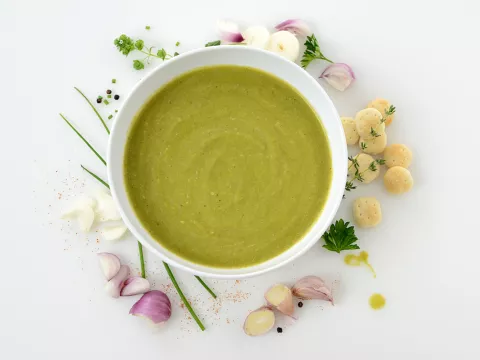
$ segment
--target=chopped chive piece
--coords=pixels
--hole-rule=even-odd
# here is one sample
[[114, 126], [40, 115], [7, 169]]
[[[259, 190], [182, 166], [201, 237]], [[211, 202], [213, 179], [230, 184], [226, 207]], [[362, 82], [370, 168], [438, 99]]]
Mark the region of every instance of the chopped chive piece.
[[176, 52], [174, 53], [174, 57], [178, 56], [179, 54], [180, 53]]
[[[77, 92], [81, 94], [81, 95], [87, 102], [93, 110], [101, 122], [105, 129], [108, 134], [110, 134], [110, 131], [105, 123], [103, 119], [94, 106], [90, 101], [83, 93], [84, 92], [80, 91], [77, 87], [74, 87], [74, 88]], [[99, 103], [99, 101], [98, 99], [102, 99], [100, 95], [97, 99], [97, 103]], [[101, 100], [100, 101], [101, 103]]]
[[112, 98], [111, 94], [110, 94], [106, 96], [108, 97], [106, 98], [110, 98], [108, 99]]
[[115, 113], [118, 113], [118, 109], [115, 109]]
[[116, 83], [116, 79], [113, 79], [111, 80], [114, 85]]
[[103, 99], [103, 97], [99, 95], [97, 98], [99, 99]]
[[216, 299], [217, 297], [216, 295], [200, 277], [195, 275], [195, 277], [200, 283], [212, 296], [212, 297]]
[[106, 99], [103, 100], [105, 101], [103, 101], [105, 105], [108, 105], [109, 103], [110, 102]]
[[99, 176], [92, 172], [82, 165], [81, 166], [83, 170], [84, 170], [101, 183], [106, 187], [109, 189], [110, 189], [110, 186], [102, 179]]
[[113, 117], [113, 115], [109, 115], [108, 118], [108, 120], [111, 120]]
[[105, 166], [106, 164], [106, 162], [101, 156], [92, 146], [81, 134], [66, 118], [63, 114], [59, 114], [61, 117], [68, 125], [83, 141], [95, 154], [100, 160]]
[[150, 30], [151, 28], [151, 27], [147, 25], [148, 26], [145, 26], [146, 31], [147, 30]]
[[178, 40], [175, 45], [176, 46], [178, 47], [180, 44], [180, 43]]
[[187, 309], [190, 313], [192, 317], [198, 325], [203, 332], [205, 329], [204, 325], [198, 317], [188, 301], [184, 295], [175, 278], [175, 277], [167, 263], [163, 262], [163, 263], [168, 275], [181, 299]]

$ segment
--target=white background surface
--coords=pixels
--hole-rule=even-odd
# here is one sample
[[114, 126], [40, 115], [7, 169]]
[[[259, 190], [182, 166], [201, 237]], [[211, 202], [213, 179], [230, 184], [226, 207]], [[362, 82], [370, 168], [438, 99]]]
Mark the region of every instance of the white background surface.
[[[480, 7], [477, 0], [437, 1], [282, 0], [204, 1], [43, 1], [1, 0], [0, 5], [1, 64], [0, 68], [1, 138], [1, 220], [2, 228], [0, 303], [0, 357], [6, 359], [120, 359], [145, 358], [210, 359], [289, 358], [311, 356], [328, 359], [479, 359], [480, 308], [478, 207], [480, 175], [478, 161], [480, 54]], [[368, 250], [378, 275], [375, 280], [366, 269], [345, 267], [341, 257], [318, 246], [294, 263], [273, 273], [236, 284], [232, 281], [209, 281], [220, 295], [222, 306], [216, 315], [211, 300], [190, 275], [176, 272], [185, 292], [196, 301], [195, 306], [208, 329], [203, 334], [186, 316], [174, 292], [168, 292], [174, 304], [174, 316], [161, 330], [153, 330], [144, 322], [127, 314], [135, 298], [107, 299], [95, 254], [99, 250], [116, 252], [135, 269], [138, 265], [135, 240], [128, 238], [115, 245], [76, 233], [75, 227], [58, 219], [61, 212], [78, 193], [91, 194], [98, 185], [79, 169], [80, 162], [105, 176], [103, 166], [62, 122], [57, 113], [64, 112], [103, 153], [107, 136], [83, 99], [72, 88], [77, 85], [92, 98], [111, 86], [110, 78], [119, 79], [113, 90], [122, 95], [159, 62], [154, 62], [144, 73], [131, 70], [131, 59], [122, 58], [111, 41], [122, 33], [144, 38], [148, 44], [164, 46], [174, 52], [174, 42], [181, 41], [180, 53], [216, 39], [215, 20], [230, 17], [248, 24], [273, 24], [292, 17], [304, 18], [311, 23], [327, 57], [352, 65], [359, 81], [344, 94], [327, 88], [342, 115], [352, 115], [377, 96], [389, 98], [397, 107], [396, 121], [388, 130], [389, 141], [407, 143], [416, 155], [411, 170], [416, 183], [412, 193], [396, 198], [385, 194], [380, 182], [357, 190], [345, 200], [338, 215], [350, 220], [350, 205], [356, 195], [376, 195], [381, 202], [385, 219], [377, 229], [358, 232], [361, 248]], [[264, 289], [276, 282], [292, 283], [296, 278], [311, 274], [321, 275], [335, 288], [336, 307], [311, 301], [298, 311], [299, 320], [293, 325], [286, 325], [282, 335], [273, 332], [262, 338], [247, 338], [240, 327], [247, 312], [261, 305]], [[147, 254], [148, 272], [157, 289], [169, 283], [159, 261]], [[387, 297], [387, 308], [376, 313], [368, 308], [368, 296], [379, 291]], [[230, 294], [238, 290], [245, 300], [234, 303]], [[312, 67], [311, 73], [319, 75], [321, 64]], [[145, 25], [153, 26], [149, 33], [144, 30]], [[112, 105], [102, 113], [108, 115]]]

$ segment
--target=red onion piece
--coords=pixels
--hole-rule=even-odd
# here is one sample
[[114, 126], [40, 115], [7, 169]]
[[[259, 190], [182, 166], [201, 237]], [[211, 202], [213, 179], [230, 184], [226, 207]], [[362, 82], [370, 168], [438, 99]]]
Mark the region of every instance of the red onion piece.
[[232, 22], [228, 21], [217, 21], [217, 29], [221, 40], [228, 43], [239, 43], [245, 40], [239, 29], [238, 25]]
[[161, 291], [157, 290], [151, 290], [143, 295], [132, 307], [129, 313], [132, 315], [144, 317], [150, 320], [155, 324], [158, 324], [166, 321], [170, 318], [171, 314], [171, 304], [169, 299], [166, 294]]
[[130, 277], [125, 280], [125, 281], [121, 290], [120, 295], [123, 296], [130, 296], [134, 295], [143, 294], [150, 290], [150, 284], [148, 280], [144, 278], [140, 277]]
[[118, 272], [120, 270], [120, 266], [121, 266], [120, 260], [116, 255], [109, 253], [98, 253], [99, 260], [100, 266], [105, 277], [107, 281], [111, 280]]
[[121, 266], [118, 272], [106, 285], [105, 289], [108, 294], [112, 297], [114, 298], [118, 298], [120, 296], [120, 292], [123, 286], [124, 282], [130, 274], [130, 270], [128, 266], [126, 265], [121, 265]]
[[298, 19], [291, 19], [284, 21], [279, 24], [275, 26], [275, 29], [279, 31], [288, 31], [296, 35], [306, 36], [312, 34], [312, 32], [306, 22], [302, 20]]
[[355, 80], [355, 75], [353, 71], [349, 65], [342, 63], [334, 63], [327, 67], [323, 72], [320, 77], [327, 81], [331, 86], [340, 91], [346, 90]]

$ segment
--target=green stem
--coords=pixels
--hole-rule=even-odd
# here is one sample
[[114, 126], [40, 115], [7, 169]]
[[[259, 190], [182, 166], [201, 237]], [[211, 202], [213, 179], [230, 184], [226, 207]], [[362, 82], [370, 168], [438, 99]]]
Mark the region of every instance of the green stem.
[[84, 142], [96, 155], [102, 162], [105, 166], [106, 165], [106, 161], [103, 158], [90, 144], [77, 130], [60, 112], [60, 115], [63, 119], [75, 132]]
[[194, 319], [202, 331], [204, 331], [205, 327], [197, 316], [190, 304], [185, 297], [176, 280], [168, 264], [164, 262], [163, 263], [168, 274], [175, 288], [183, 302]]
[[102, 179], [94, 173], [92, 172], [82, 165], [81, 166], [83, 170], [84, 170], [101, 183], [106, 187], [109, 189], [110, 189], [110, 186]]
[[141, 276], [146, 279], [145, 263], [144, 259], [143, 248], [142, 244], [138, 241], [137, 240], [138, 246], [138, 250], [140, 259], [141, 271]]
[[211, 294], [214, 299], [218, 298], [217, 297], [216, 295], [208, 286], [199, 276], [195, 276], [195, 277], [206, 290]]
[[156, 57], [160, 59], [162, 58], [158, 56], [157, 55], [150, 52], [147, 52], [143, 50], [137, 50], [147, 55], [149, 56], [147, 57], [154, 56], [152, 57]]
[[103, 125], [107, 133], [110, 134], [110, 131], [107, 126], [105, 122], [94, 106], [90, 101], [83, 93], [82, 91], [81, 91], [76, 87], [73, 88], [78, 91], [84, 98], [88, 103], [94, 111], [99, 119]]

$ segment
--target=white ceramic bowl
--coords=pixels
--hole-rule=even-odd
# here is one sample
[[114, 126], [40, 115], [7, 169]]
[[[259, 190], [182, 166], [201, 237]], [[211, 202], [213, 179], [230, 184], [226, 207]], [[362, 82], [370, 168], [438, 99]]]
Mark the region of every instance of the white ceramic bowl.
[[[137, 239], [151, 252], [171, 265], [198, 275], [220, 278], [239, 278], [256, 275], [278, 268], [303, 254], [316, 243], [333, 220], [343, 196], [347, 173], [347, 150], [343, 130], [339, 116], [332, 102], [319, 83], [298, 65], [270, 52], [242, 46], [219, 46], [205, 48], [188, 52], [167, 61], [139, 82], [127, 98], [114, 123], [109, 140], [107, 159], [108, 167], [108, 177], [113, 197], [127, 226]], [[319, 115], [327, 133], [331, 148], [333, 171], [332, 183], [329, 196], [321, 216], [304, 238], [282, 254], [266, 262], [250, 267], [235, 269], [219, 269], [196, 264], [179, 257], [166, 249], [151, 237], [138, 220], [128, 200], [123, 175], [123, 160], [128, 131], [135, 114], [156, 90], [174, 78], [197, 67], [221, 64], [240, 65], [253, 67], [270, 73], [286, 81], [302, 93]]]

